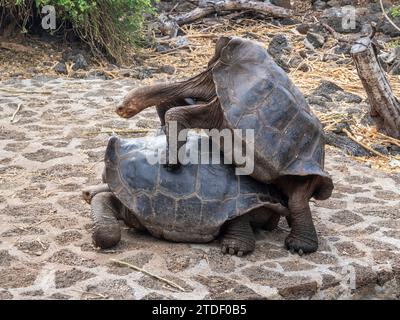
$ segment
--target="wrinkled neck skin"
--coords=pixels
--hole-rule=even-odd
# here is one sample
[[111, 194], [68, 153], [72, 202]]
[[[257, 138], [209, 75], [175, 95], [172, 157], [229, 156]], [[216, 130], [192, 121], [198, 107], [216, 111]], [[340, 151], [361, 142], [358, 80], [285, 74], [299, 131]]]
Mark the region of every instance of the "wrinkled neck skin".
[[165, 105], [186, 98], [192, 98], [202, 100], [208, 102], [212, 100], [216, 95], [214, 82], [213, 81], [211, 68], [208, 68], [207, 70], [185, 81], [152, 85], [139, 88], [133, 90], [128, 93], [124, 100], [123, 107], [119, 113], [122, 116], [132, 117], [146, 108], [153, 106]]

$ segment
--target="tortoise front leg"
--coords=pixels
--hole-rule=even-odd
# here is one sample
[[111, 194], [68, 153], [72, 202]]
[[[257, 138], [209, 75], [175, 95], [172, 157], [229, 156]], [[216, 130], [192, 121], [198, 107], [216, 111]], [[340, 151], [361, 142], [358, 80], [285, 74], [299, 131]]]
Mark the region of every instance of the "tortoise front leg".
[[167, 162], [166, 167], [173, 169], [178, 168], [180, 164], [179, 162], [178, 155], [179, 150], [185, 145], [187, 138], [187, 133], [185, 129], [197, 128], [200, 129], [219, 129], [222, 127], [223, 119], [223, 113], [217, 97], [210, 102], [206, 104], [202, 104], [176, 107], [167, 111], [165, 115], [167, 142]]
[[121, 230], [118, 221], [120, 207], [119, 202], [111, 192], [101, 192], [93, 196], [91, 203], [91, 215], [93, 223], [92, 241], [95, 246], [103, 249], [112, 247], [120, 241], [121, 237]]
[[160, 120], [161, 126], [161, 131], [166, 132], [165, 123], [165, 116], [167, 111], [173, 108], [180, 106], [184, 106], [185, 104], [192, 105], [194, 104], [194, 100], [190, 98], [184, 98], [186, 99], [181, 99], [177, 101], [173, 101], [169, 103], [165, 103], [157, 106], [156, 107], [157, 114]]

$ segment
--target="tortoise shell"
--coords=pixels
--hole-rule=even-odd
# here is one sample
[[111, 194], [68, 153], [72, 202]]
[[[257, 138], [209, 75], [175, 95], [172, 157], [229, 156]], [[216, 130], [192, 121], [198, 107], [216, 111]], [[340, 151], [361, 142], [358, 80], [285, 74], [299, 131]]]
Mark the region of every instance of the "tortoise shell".
[[[163, 134], [159, 136], [130, 139], [121, 139], [115, 136], [110, 138], [105, 155], [105, 179], [114, 195], [130, 210], [127, 214], [134, 214], [141, 224], [155, 236], [175, 241], [204, 242], [214, 239], [225, 222], [245, 214], [257, 208], [265, 208], [277, 214], [287, 215], [287, 202], [284, 196], [271, 186], [260, 183], [248, 176], [236, 176], [234, 166], [223, 164], [223, 157], [220, 152], [216, 154], [210, 143], [210, 149], [205, 150], [201, 149], [202, 143], [211, 141], [207, 136], [189, 136], [186, 148], [185, 159], [191, 159], [191, 163], [182, 166], [175, 172], [170, 172], [160, 163], [154, 163], [148, 159], [156, 159], [157, 154], [165, 152], [166, 146], [166, 138]], [[201, 164], [201, 156], [206, 154], [216, 156], [220, 163], [208, 164]], [[203, 151], [197, 153], [193, 150]]]
[[261, 43], [240, 38], [230, 37], [221, 37], [217, 43], [215, 56], [212, 60], [212, 72], [217, 94], [223, 111], [227, 127], [235, 129], [254, 129], [255, 143], [255, 170], [252, 175], [260, 181], [268, 183], [280, 177], [289, 175], [299, 176], [316, 175], [322, 177], [322, 184], [318, 193], [326, 196], [331, 193], [333, 186], [331, 178], [324, 170], [324, 147], [325, 143], [322, 125], [318, 119], [311, 111], [302, 93], [291, 81], [285, 71], [276, 64]]

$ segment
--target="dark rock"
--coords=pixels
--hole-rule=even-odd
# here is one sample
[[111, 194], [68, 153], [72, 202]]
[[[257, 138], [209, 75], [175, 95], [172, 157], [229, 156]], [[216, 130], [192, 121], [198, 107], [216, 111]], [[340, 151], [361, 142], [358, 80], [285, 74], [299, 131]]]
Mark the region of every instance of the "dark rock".
[[307, 102], [311, 105], [316, 105], [324, 107], [326, 106], [326, 102], [330, 102], [333, 100], [328, 96], [320, 96], [312, 95], [307, 97]]
[[63, 74], [67, 74], [67, 71], [65, 63], [61, 62], [59, 62], [54, 68], [54, 70], [58, 73]]
[[289, 62], [289, 66], [292, 68], [297, 68], [304, 60], [300, 55], [296, 54], [293, 56], [292, 57]]
[[296, 27], [296, 29], [300, 34], [307, 34], [307, 33], [310, 29], [311, 28], [310, 24], [304, 23], [300, 24]]
[[270, 43], [268, 47], [268, 51], [275, 61], [284, 71], [289, 72], [290, 67], [288, 63], [289, 59], [289, 55], [292, 51], [292, 46], [286, 36], [282, 34], [277, 34], [272, 38]]
[[279, 22], [280, 24], [285, 26], [288, 25], [295, 25], [301, 23], [301, 21], [291, 18], [283, 18], [279, 20]]
[[76, 55], [74, 61], [73, 70], [77, 70], [81, 69], [86, 70], [88, 69], [88, 64], [85, 58], [82, 54], [81, 55], [80, 53]]
[[325, 53], [323, 56], [322, 60], [325, 62], [333, 61], [337, 61], [339, 58], [339, 56], [335, 54]]
[[142, 80], [151, 77], [153, 73], [151, 69], [145, 68], [140, 68], [137, 70], [135, 70], [135, 74], [134, 77], [140, 80]]
[[[394, 28], [392, 24], [388, 21], [385, 19], [381, 19], [381, 20], [377, 25], [377, 30], [391, 37], [396, 37], [400, 36], [400, 32], [398, 29]], [[396, 25], [399, 26], [400, 26], [400, 17], [391, 17], [391, 18]]]
[[346, 136], [341, 135], [329, 132], [325, 132], [325, 137], [326, 143], [330, 145], [338, 148], [342, 150], [348, 154], [354, 156], [370, 156], [370, 153], [358, 144], [356, 143]]
[[337, 91], [335, 95], [335, 100], [339, 102], [344, 101], [342, 102], [351, 103], [357, 103], [357, 104], [362, 102], [362, 98], [352, 93], [343, 91]]
[[155, 49], [156, 52], [164, 52], [172, 48], [170, 48], [170, 47], [166, 45], [156, 44]]
[[110, 78], [103, 73], [104, 72], [95, 71], [91, 71], [87, 74], [86, 79], [90, 80], [91, 79], [98, 79], [107, 80]]
[[322, 10], [326, 8], [327, 7], [327, 3], [323, 1], [319, 0], [313, 2], [313, 8], [316, 10]]
[[391, 155], [397, 156], [400, 155], [400, 147], [395, 145], [391, 144], [388, 148]]
[[[319, 48], [320, 48], [324, 45], [325, 41], [325, 37], [323, 35], [316, 33], [312, 32], [308, 32], [306, 37], [305, 42], [308, 42], [314, 49]], [[307, 48], [307, 43], [306, 46]]]
[[308, 57], [308, 53], [307, 50], [302, 50], [298, 51], [298, 52], [301, 58], [302, 57], [304, 59], [306, 59]]
[[373, 149], [385, 155], [389, 155], [389, 153], [387, 147], [384, 146], [379, 143], [376, 143], [371, 146], [372, 148]]
[[343, 89], [341, 87], [330, 81], [324, 80], [323, 79], [320, 83], [320, 85], [313, 91], [313, 95], [324, 96], [330, 95], [339, 91], [343, 91]]
[[160, 67], [158, 71], [161, 73], [165, 73], [171, 75], [175, 73], [175, 67], [171, 65], [162, 65], [164, 66]]
[[347, 65], [352, 63], [352, 59], [350, 58], [344, 58], [346, 59], [341, 59], [337, 61], [336, 60], [336, 64], [341, 65]]
[[128, 69], [124, 70], [122, 70], [118, 73], [122, 76], [125, 77], [131, 77], [132, 75], [131, 71]]
[[334, 53], [338, 55], [345, 54], [350, 54], [351, 46], [349, 43], [346, 43], [342, 42], [335, 46], [334, 51]]
[[289, 54], [292, 50], [292, 46], [289, 41], [287, 37], [283, 34], [276, 34], [272, 39], [268, 47], [268, 53], [274, 58], [278, 57], [284, 54]]
[[275, 5], [278, 6], [290, 9], [292, 8], [291, 1], [292, 0], [271, 0], [270, 2]]
[[310, 66], [308, 64], [304, 63], [303, 64], [302, 63], [298, 69], [299, 70], [305, 72], [311, 71], [310, 70]]

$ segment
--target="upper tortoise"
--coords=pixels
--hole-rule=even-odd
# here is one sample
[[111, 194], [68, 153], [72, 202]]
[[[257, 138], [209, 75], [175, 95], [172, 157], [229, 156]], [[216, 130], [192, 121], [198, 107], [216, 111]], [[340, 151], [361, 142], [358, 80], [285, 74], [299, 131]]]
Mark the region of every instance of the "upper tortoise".
[[[274, 61], [261, 43], [236, 37], [220, 37], [216, 44], [216, 50], [205, 71], [185, 81], [152, 85], [134, 89], [128, 93], [123, 102], [116, 110], [120, 116], [128, 118], [151, 106], [156, 106], [159, 117], [168, 135], [173, 121], [177, 123], [178, 131], [186, 128], [223, 129], [254, 129], [255, 138], [254, 163], [254, 170], [251, 176], [262, 183], [274, 183], [288, 198], [291, 231], [285, 242], [288, 249], [301, 253], [317, 251], [318, 241], [309, 206], [310, 197], [321, 200], [329, 198], [334, 187], [330, 177], [324, 170], [324, 138], [322, 125], [311, 111], [303, 95], [286, 74]], [[179, 148], [185, 142], [177, 142]], [[188, 106], [190, 100], [196, 102]]]

